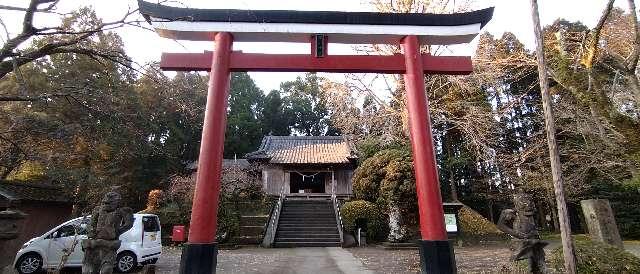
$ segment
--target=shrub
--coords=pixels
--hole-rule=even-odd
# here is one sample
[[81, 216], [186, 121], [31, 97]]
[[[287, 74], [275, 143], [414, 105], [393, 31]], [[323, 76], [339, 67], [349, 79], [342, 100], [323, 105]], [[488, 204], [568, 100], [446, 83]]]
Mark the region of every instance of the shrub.
[[460, 236], [463, 240], [472, 242], [498, 240], [504, 240], [508, 239], [508, 235], [499, 230], [495, 224], [485, 218], [480, 214], [467, 206], [463, 206], [460, 210], [458, 214], [459, 230], [461, 231]]
[[[602, 243], [585, 240], [579, 240], [575, 242], [575, 248], [577, 264], [577, 272], [586, 274], [593, 273], [640, 273], [640, 259], [629, 253], [617, 247]], [[548, 267], [553, 270], [559, 273], [564, 273], [563, 268], [564, 261], [563, 256], [562, 247], [557, 247], [550, 255], [548, 261]]]
[[361, 200], [356, 200], [347, 202], [341, 207], [340, 212], [342, 219], [344, 230], [348, 232], [354, 232], [356, 228], [356, 223], [358, 219], [364, 219], [367, 223], [367, 228], [368, 238], [375, 240], [379, 240], [385, 237], [384, 236], [386, 231], [386, 224], [385, 219], [379, 208], [373, 203]]
[[235, 209], [234, 204], [230, 203], [220, 202], [219, 204], [217, 218], [218, 223], [216, 236], [216, 240], [220, 243], [225, 243], [238, 234], [239, 228], [240, 213]]
[[[267, 214], [273, 203], [262, 190], [257, 171], [253, 169], [242, 170], [237, 165], [223, 170], [219, 200], [217, 218], [218, 223], [216, 235], [218, 243], [226, 243], [239, 233], [240, 221], [240, 215], [246, 215]], [[163, 232], [167, 237], [171, 232], [171, 226], [176, 225], [189, 225], [190, 219], [192, 202], [196, 178], [196, 174], [194, 173], [189, 176], [172, 176], [165, 196], [158, 193], [152, 192], [149, 197], [149, 204], [155, 204], [159, 196], [163, 196], [157, 210], [163, 225]]]
[[353, 180], [353, 191], [356, 198], [372, 202], [378, 202], [378, 199], [381, 198], [380, 191], [380, 185], [386, 174], [386, 168], [390, 162], [403, 156], [403, 152], [398, 150], [385, 150], [379, 152], [365, 161], [355, 170]]
[[404, 241], [414, 236], [416, 229], [411, 228], [417, 227], [418, 213], [415, 180], [413, 169], [413, 164], [411, 154], [407, 149], [387, 149], [379, 152], [365, 161], [355, 170], [353, 184], [355, 198], [364, 200], [378, 204], [385, 211], [386, 215], [390, 216], [389, 221], [390, 232], [389, 241]]
[[410, 146], [405, 140], [384, 141], [378, 137], [368, 137], [363, 140], [357, 143], [358, 162], [361, 164], [369, 158], [372, 157], [380, 151], [393, 149], [400, 150], [404, 150], [408, 151]]
[[[362, 163], [362, 165], [355, 170], [353, 181], [353, 191], [356, 198], [385, 205], [387, 200], [394, 196], [384, 192], [396, 190], [396, 185], [401, 185], [407, 181], [415, 187], [415, 185], [412, 173], [411, 155], [409, 151], [394, 149], [387, 149], [379, 152]], [[383, 183], [388, 186], [383, 188]]]

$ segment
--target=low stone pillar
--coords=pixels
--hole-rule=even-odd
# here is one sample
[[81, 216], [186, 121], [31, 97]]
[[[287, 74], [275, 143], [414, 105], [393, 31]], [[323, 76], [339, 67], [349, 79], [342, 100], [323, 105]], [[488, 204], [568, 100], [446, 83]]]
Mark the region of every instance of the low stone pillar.
[[15, 210], [11, 210], [7, 209], [9, 210], [0, 211], [0, 271], [2, 271], [2, 268], [10, 264], [15, 256], [15, 250], [11, 248], [8, 242], [15, 239], [19, 237], [19, 221], [25, 218], [27, 215], [19, 211]]
[[615, 219], [614, 215], [608, 200], [604, 199], [592, 199], [590, 200], [582, 200], [581, 205], [589, 233], [592, 240], [601, 242], [622, 248], [623, 248], [623, 245]]

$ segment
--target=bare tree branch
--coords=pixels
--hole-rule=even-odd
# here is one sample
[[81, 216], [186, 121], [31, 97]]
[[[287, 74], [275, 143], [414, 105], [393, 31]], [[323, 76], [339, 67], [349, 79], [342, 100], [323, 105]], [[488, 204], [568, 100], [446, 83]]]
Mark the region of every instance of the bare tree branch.
[[606, 7], [603, 12], [596, 26], [591, 32], [591, 36], [588, 44], [586, 50], [586, 54], [583, 58], [582, 62], [588, 70], [591, 70], [593, 63], [593, 59], [597, 56], [598, 46], [599, 41], [601, 32], [610, 13], [613, 8], [613, 3], [614, 5], [615, 0], [609, 0]]
[[628, 0], [630, 12], [633, 21], [634, 33], [635, 39], [632, 53], [627, 60], [627, 69], [631, 72], [635, 72], [638, 62], [640, 55], [640, 22], [638, 22], [637, 10], [636, 9], [635, 0]]
[[[72, 30], [64, 30], [60, 27], [34, 28], [33, 23], [34, 13], [41, 11], [51, 11], [60, 0], [31, 0], [29, 6], [24, 9], [25, 13], [23, 23], [22, 32], [16, 36], [8, 39], [0, 49], [0, 78], [2, 78], [19, 67], [46, 56], [61, 53], [73, 53], [86, 55], [92, 58], [101, 58], [110, 60], [124, 66], [130, 66], [131, 60], [123, 53], [111, 54], [113, 53], [106, 53], [91, 49], [72, 46], [88, 39], [98, 33], [104, 32], [128, 25], [135, 26], [137, 21], [128, 20], [137, 10], [128, 10], [121, 19], [112, 22], [102, 23], [95, 27], [87, 30], [74, 31]], [[17, 51], [18, 47], [23, 43], [31, 38], [38, 36], [42, 36], [61, 37], [61, 41], [50, 43], [32, 50], [22, 51]], [[38, 5], [49, 3], [45, 9], [38, 9]]]

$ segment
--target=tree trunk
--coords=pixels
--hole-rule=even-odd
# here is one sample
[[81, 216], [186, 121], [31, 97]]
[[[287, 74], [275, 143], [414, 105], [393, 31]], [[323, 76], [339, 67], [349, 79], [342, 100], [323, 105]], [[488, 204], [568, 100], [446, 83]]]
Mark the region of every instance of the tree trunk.
[[401, 219], [401, 215], [399, 207], [396, 205], [392, 205], [390, 206], [389, 215], [389, 228], [390, 230], [388, 236], [388, 240], [391, 242], [397, 242], [401, 241], [404, 237], [403, 228], [402, 230], [400, 219]]
[[544, 45], [540, 23], [538, 9], [537, 0], [531, 0], [531, 4], [532, 16], [536, 41], [536, 52], [538, 63], [538, 70], [540, 86], [541, 90], [546, 129], [553, 180], [558, 211], [563, 249], [565, 273], [576, 274], [576, 269], [573, 242], [571, 238], [571, 228], [569, 223], [568, 212], [564, 194], [562, 172], [561, 166], [555, 133], [555, 124], [551, 99], [549, 94], [548, 87], [547, 68], [544, 56]]
[[459, 201], [458, 196], [456, 179], [455, 181], [454, 176], [454, 172], [452, 168], [450, 168], [449, 171], [450, 176], [449, 177], [450, 184], [451, 190], [451, 197], [454, 202], [455, 202]]
[[493, 223], [495, 223], [495, 220], [493, 210], [493, 201], [494, 200], [490, 199], [488, 201], [488, 208], [490, 221]]
[[555, 206], [554, 199], [555, 198], [550, 196], [552, 196], [552, 192], [550, 192], [548, 200], [549, 208], [549, 213], [550, 211], [553, 226], [553, 230], [554, 232], [558, 232], [560, 229], [557, 212], [554, 208]]

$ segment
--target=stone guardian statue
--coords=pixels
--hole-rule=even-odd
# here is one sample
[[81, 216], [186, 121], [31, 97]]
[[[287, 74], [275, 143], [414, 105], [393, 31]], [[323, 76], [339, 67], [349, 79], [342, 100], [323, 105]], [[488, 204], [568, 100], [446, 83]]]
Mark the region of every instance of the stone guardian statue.
[[82, 274], [112, 274], [116, 258], [116, 253], [121, 244], [119, 236], [128, 230], [133, 226], [133, 209], [126, 207], [120, 207], [121, 197], [118, 193], [112, 191], [104, 195], [100, 206], [96, 207], [92, 212], [91, 221], [88, 228], [88, 239], [83, 240], [81, 244], [83, 250], [85, 254], [83, 261]]
[[514, 252], [511, 258], [514, 261], [523, 260], [527, 259], [529, 264], [529, 272], [534, 274], [541, 273], [546, 273], [546, 269], [544, 248], [548, 243], [541, 240], [537, 228], [535, 221], [535, 206], [530, 196], [522, 191], [513, 196], [514, 209], [506, 209], [501, 212], [497, 226], [501, 230], [514, 238], [512, 241]]

